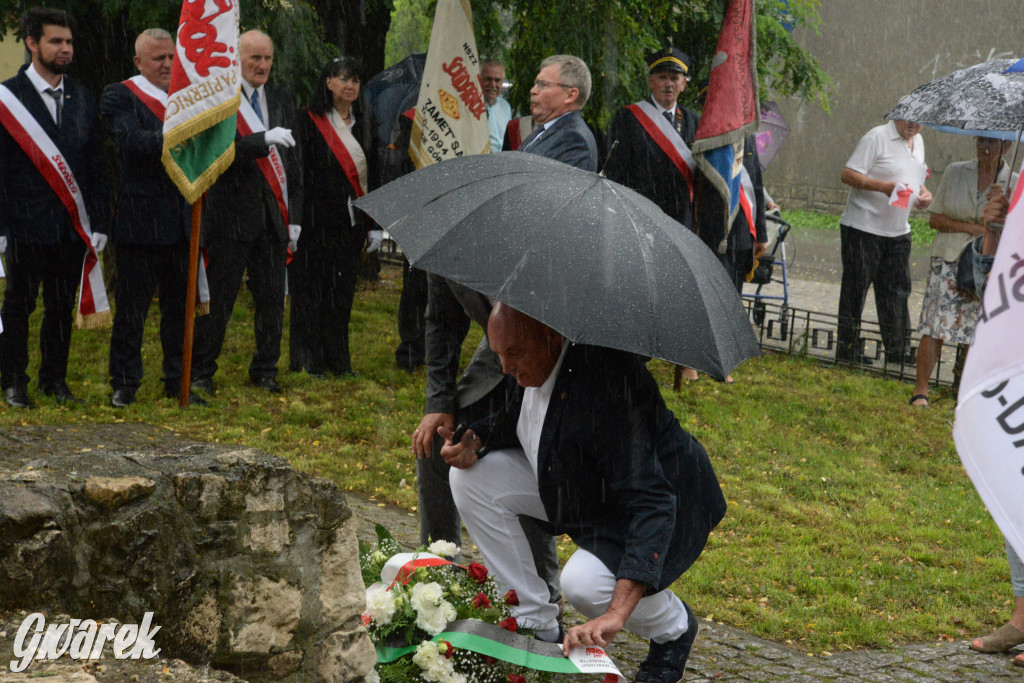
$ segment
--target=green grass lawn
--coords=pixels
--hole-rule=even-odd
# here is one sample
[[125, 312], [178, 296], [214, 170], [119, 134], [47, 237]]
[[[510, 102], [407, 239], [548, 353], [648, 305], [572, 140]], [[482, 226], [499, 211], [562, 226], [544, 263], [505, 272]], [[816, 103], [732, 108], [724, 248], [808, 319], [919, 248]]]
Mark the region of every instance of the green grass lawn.
[[[807, 358], [770, 355], [749, 361], [735, 371], [736, 385], [723, 385], [705, 377], [672, 392], [672, 366], [656, 360], [650, 364], [671, 409], [709, 451], [730, 505], [701, 559], [677, 585], [696, 613], [814, 653], [979, 634], [1003, 623], [1012, 609], [1008, 573], [1000, 536], [961, 467], [951, 440], [952, 399], [936, 400], [928, 411], [906, 406], [911, 387], [875, 375], [827, 366]], [[359, 491], [412, 510], [416, 509], [415, 470], [407, 439], [422, 415], [424, 373], [406, 374], [394, 366], [399, 271], [389, 267], [381, 281], [358, 292], [351, 326], [353, 362], [360, 377], [322, 380], [281, 372], [285, 393], [277, 397], [248, 387], [246, 370], [252, 348], [251, 314], [244, 295], [236, 309], [216, 378], [219, 390], [210, 408], [179, 411], [176, 402], [162, 397], [155, 308], [145, 338], [146, 377], [137, 404], [119, 412], [110, 407], [107, 368], [108, 330], [75, 331], [68, 384], [86, 404], [65, 409], [37, 395], [34, 412], [0, 408], [0, 428], [19, 423], [71, 427], [83, 423], [147, 422], [190, 438], [257, 447], [288, 458], [295, 467], [332, 479], [344, 490]], [[37, 332], [32, 332], [32, 358], [38, 364]], [[280, 367], [287, 367], [287, 335]]]
[[[782, 210], [782, 218], [795, 227], [840, 231], [840, 215], [819, 212], [799, 210]], [[923, 244], [931, 244], [934, 238], [935, 231], [929, 227], [929, 221], [927, 212], [918, 211], [911, 214], [909, 219], [912, 243], [916, 245]]]

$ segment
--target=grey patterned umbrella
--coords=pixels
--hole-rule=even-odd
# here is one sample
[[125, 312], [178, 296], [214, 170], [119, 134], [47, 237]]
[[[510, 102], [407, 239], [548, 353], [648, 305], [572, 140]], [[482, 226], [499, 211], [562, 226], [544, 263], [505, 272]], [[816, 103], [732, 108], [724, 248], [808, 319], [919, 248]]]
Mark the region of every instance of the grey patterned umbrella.
[[1002, 59], [987, 62], [956, 71], [919, 87], [904, 97], [884, 118], [889, 120], [902, 119], [937, 126], [978, 131], [1015, 131], [1024, 126], [1024, 72], [1003, 73], [1018, 60]]

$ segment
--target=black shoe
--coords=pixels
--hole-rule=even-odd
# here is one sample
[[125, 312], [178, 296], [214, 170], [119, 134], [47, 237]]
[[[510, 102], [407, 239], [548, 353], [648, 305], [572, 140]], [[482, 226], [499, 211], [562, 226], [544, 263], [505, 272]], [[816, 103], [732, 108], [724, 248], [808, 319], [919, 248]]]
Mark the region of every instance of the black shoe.
[[269, 377], [264, 377], [260, 378], [252, 378], [251, 381], [252, 386], [266, 391], [270, 393], [278, 394], [283, 392], [281, 385], [277, 382], [275, 378]]
[[684, 677], [685, 665], [698, 630], [698, 624], [689, 606], [683, 603], [689, 620], [688, 630], [677, 639], [663, 644], [658, 644], [651, 641], [647, 658], [641, 665], [635, 679], [638, 683], [642, 682], [651, 683], [680, 683]]
[[[207, 401], [200, 396], [195, 390], [195, 385], [193, 383], [189, 392], [187, 405], [192, 406], [192, 405], [205, 407], [209, 405]], [[176, 401], [180, 400], [180, 394], [179, 390], [166, 389], [165, 392], [165, 396]]]
[[128, 389], [118, 389], [114, 391], [111, 400], [111, 405], [115, 408], [124, 408], [134, 403], [135, 403], [135, 392]]
[[198, 390], [211, 395], [215, 394], [215, 388], [211, 378], [203, 377], [198, 377], [191, 380], [190, 388], [194, 391]]
[[65, 382], [41, 387], [41, 393], [46, 396], [53, 397], [59, 404], [80, 404], [84, 402], [74, 396]]
[[19, 408], [30, 409], [34, 408], [34, 405], [27, 395], [27, 388], [23, 385], [16, 385], [4, 390], [4, 396], [6, 403], [12, 407]]

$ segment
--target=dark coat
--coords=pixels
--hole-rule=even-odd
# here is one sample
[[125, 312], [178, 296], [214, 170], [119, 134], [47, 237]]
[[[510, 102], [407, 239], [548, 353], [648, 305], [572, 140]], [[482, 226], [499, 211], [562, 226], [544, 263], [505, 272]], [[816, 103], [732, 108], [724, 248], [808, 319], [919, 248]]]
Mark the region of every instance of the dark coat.
[[[698, 219], [695, 231], [713, 251], [720, 254], [719, 246], [723, 240], [724, 222], [722, 215], [725, 209], [721, 196], [712, 185], [701, 177], [697, 188], [698, 202], [697, 211]], [[743, 164], [751, 177], [756, 201], [752, 209], [758, 243], [767, 241], [763, 180], [754, 137], [749, 135], [745, 140]], [[743, 262], [738, 264], [741, 270], [748, 271], [752, 265], [752, 256], [745, 252], [753, 252], [754, 240], [744, 213], [739, 210], [730, 230], [726, 244], [725, 254], [733, 261], [742, 256]]]
[[[609, 148], [618, 140], [618, 145], [606, 163], [606, 177], [636, 191], [655, 202], [667, 215], [690, 229], [693, 225], [693, 201], [690, 187], [675, 165], [647, 132], [629, 109], [623, 108], [616, 113], [608, 130], [606, 141]], [[692, 144], [700, 116], [692, 111], [677, 105], [674, 126], [688, 147]], [[700, 172], [695, 168], [691, 168], [694, 177]]]
[[[304, 187], [303, 229], [300, 239], [301, 249], [309, 250], [320, 245], [342, 243], [360, 249], [365, 241], [369, 221], [361, 211], [356, 210], [357, 225], [353, 226], [348, 208], [349, 199], [355, 200], [357, 195], [346, 174], [305, 108], [298, 113], [294, 131], [297, 144], [302, 149], [303, 178], [308, 180]], [[353, 132], [366, 156], [368, 168], [366, 193], [376, 188], [376, 179], [380, 176], [377, 167], [377, 155], [370, 117], [361, 114], [369, 108], [356, 112], [356, 127]]]
[[116, 144], [121, 170], [121, 178], [116, 204], [112, 239], [117, 244], [158, 246], [175, 244], [189, 239], [191, 208], [168, 175], [161, 161], [163, 142], [163, 122], [123, 83], [114, 83], [105, 87], [101, 100], [101, 110], [109, 134]]
[[[106, 165], [102, 147], [104, 135], [94, 98], [86, 89], [65, 76], [62, 123], [59, 131], [42, 98], [25, 73], [27, 65], [21, 67], [18, 74], [4, 83], [40, 124], [61, 151], [81, 189], [92, 230], [101, 233], [108, 233], [108, 183]], [[66, 208], [7, 130], [0, 125], [0, 234], [14, 240], [50, 244], [65, 240], [79, 240]]]
[[[558, 119], [546, 130], [541, 126], [537, 126], [520, 147], [520, 151], [535, 154], [559, 161], [581, 169], [594, 172], [598, 171], [598, 160], [597, 145], [593, 134], [583, 120], [579, 111], [571, 111]], [[538, 141], [533, 142], [539, 136]]]
[[[639, 581], [655, 591], [668, 587], [699, 557], [710, 532], [724, 516], [726, 504], [704, 447], [684, 431], [664, 402], [655, 381], [640, 358], [631, 354], [595, 346], [572, 345], [567, 351], [555, 383], [539, 441], [538, 464], [539, 491], [553, 534], [569, 534], [578, 546], [595, 554], [617, 578]], [[494, 449], [519, 445], [516, 432], [524, 391], [509, 378], [507, 409], [471, 427], [486, 444], [480, 455]]]
[[[288, 240], [287, 229], [270, 188], [255, 160], [269, 155], [269, 147], [265, 141], [265, 132], [244, 136], [236, 133], [235, 158], [233, 163], [218, 179], [207, 193], [204, 203], [204, 223], [208, 240], [255, 241], [269, 218], [278, 240], [283, 246]], [[288, 182], [290, 223], [302, 225], [303, 181], [301, 170], [301, 148], [297, 146], [289, 149], [280, 149]], [[296, 115], [293, 98], [288, 91], [266, 84], [267, 109], [267, 130], [276, 127], [294, 128]]]

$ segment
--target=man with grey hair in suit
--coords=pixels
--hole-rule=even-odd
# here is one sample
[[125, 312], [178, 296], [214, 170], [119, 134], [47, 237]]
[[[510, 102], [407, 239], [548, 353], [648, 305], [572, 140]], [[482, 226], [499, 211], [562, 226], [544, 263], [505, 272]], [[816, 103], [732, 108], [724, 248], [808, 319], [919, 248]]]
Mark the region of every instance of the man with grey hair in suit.
[[[427, 380], [425, 414], [412, 439], [417, 466], [421, 542], [442, 539], [461, 544], [461, 521], [454, 503], [448, 481], [449, 467], [439, 455], [443, 441], [438, 435], [438, 428], [454, 430], [457, 423], [469, 424], [495, 412], [503, 399], [503, 374], [499, 360], [489, 347], [486, 336], [482, 339], [462, 377], [457, 378], [462, 345], [474, 320], [485, 330], [492, 303], [482, 295], [431, 273], [428, 277], [428, 300], [425, 318]], [[555, 55], [544, 60], [531, 92], [531, 109], [537, 127], [523, 142], [519, 150], [558, 160], [585, 170], [597, 171], [597, 146], [593, 135], [579, 114], [591, 91], [591, 77], [586, 63], [571, 55]], [[539, 575], [548, 583], [552, 602], [561, 602], [561, 592], [557, 582], [558, 564], [554, 539], [531, 520], [524, 518], [524, 525]], [[541, 634], [553, 639], [558, 634]]]

